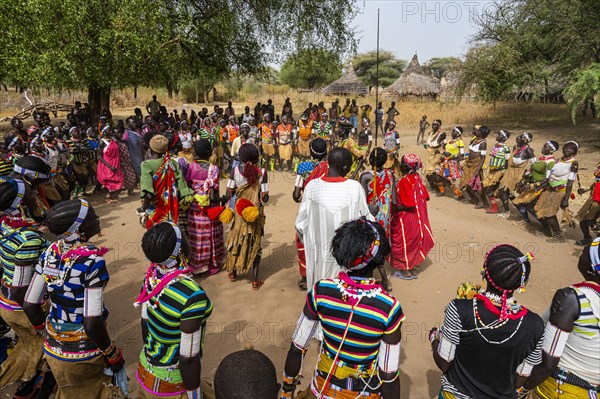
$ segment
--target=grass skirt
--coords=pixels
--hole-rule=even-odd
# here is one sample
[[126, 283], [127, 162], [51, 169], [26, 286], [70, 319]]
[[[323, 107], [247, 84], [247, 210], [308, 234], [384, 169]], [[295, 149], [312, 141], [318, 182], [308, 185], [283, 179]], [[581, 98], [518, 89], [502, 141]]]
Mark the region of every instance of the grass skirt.
[[105, 358], [101, 355], [92, 359], [78, 362], [69, 362], [56, 359], [51, 356], [46, 356], [47, 361], [57, 382], [58, 388], [55, 399], [71, 399], [75, 398], [82, 399], [109, 399], [124, 398], [118, 387], [111, 385], [113, 377], [107, 376], [103, 373], [105, 366]]
[[[238, 274], [242, 274], [248, 271], [252, 268], [255, 258], [261, 254], [261, 241], [264, 233], [265, 217], [263, 207], [259, 205], [259, 216], [254, 222], [250, 223], [243, 219], [238, 213], [234, 211], [234, 221], [227, 238], [226, 244], [227, 256], [224, 267], [227, 272], [231, 272], [235, 271]], [[258, 181], [252, 185], [246, 185], [242, 186], [236, 190], [236, 197], [238, 200], [242, 198], [249, 199], [252, 203], [257, 204], [260, 190]]]
[[18, 342], [13, 350], [9, 355], [0, 368], [0, 389], [17, 382], [27, 381], [33, 377], [38, 369], [43, 369], [44, 364], [43, 357], [43, 348], [44, 338], [35, 331], [23, 311], [10, 311], [0, 307], [0, 315], [16, 334], [18, 338]]
[[482, 183], [484, 188], [491, 187], [492, 187], [500, 183], [501, 179], [502, 180], [505, 173], [505, 170], [501, 170], [499, 171], [490, 171], [488, 175], [485, 178]]
[[441, 162], [443, 157], [438, 148], [426, 147], [427, 154], [425, 158], [425, 163], [423, 173], [425, 176], [436, 173], [436, 168]]
[[280, 145], [279, 148], [279, 156], [281, 160], [286, 161], [291, 160], [293, 151], [292, 144], [286, 144], [284, 145]]
[[303, 157], [309, 157], [311, 156], [310, 151], [310, 140], [305, 141], [299, 138], [298, 143], [298, 153]]
[[559, 210], [560, 210], [560, 206], [564, 198], [566, 192], [565, 188], [560, 188], [559, 190], [549, 189], [545, 190], [540, 194], [539, 199], [535, 206], [535, 211], [538, 218], [546, 218], [556, 216]]
[[600, 204], [593, 200], [593, 196], [591, 194], [586, 201], [577, 214], [576, 218], [580, 221], [592, 221], [598, 218], [600, 211]]
[[272, 144], [262, 143], [262, 147], [264, 156], [272, 157], [275, 153], [275, 149], [274, 144]]
[[500, 183], [500, 189], [509, 191], [509, 193], [514, 193], [516, 186], [522, 179], [525, 172], [530, 164], [528, 161], [518, 165], [515, 164], [512, 157], [508, 160], [508, 168], [505, 173]]
[[529, 190], [521, 193], [513, 200], [513, 204], [517, 205], [521, 205], [530, 204], [538, 200], [538, 199], [540, 195], [544, 190], [536, 189], [531, 189]]

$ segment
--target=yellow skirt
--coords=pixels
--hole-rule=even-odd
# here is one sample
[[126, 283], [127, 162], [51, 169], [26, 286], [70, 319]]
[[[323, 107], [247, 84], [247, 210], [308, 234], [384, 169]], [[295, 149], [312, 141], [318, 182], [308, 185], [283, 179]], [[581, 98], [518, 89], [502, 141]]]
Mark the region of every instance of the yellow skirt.
[[538, 202], [536, 204], [534, 209], [538, 218], [546, 218], [556, 216], [559, 210], [560, 210], [560, 206], [565, 196], [566, 191], [565, 187], [558, 190], [547, 189], [540, 194]]
[[23, 311], [10, 311], [0, 307], [0, 315], [13, 330], [18, 338], [17, 344], [2, 365], [0, 369], [0, 389], [17, 382], [27, 381], [33, 377], [37, 370], [42, 370], [46, 367], [43, 358], [43, 348], [44, 338], [34, 330], [26, 315]]
[[425, 158], [424, 172], [423, 170], [424, 175], [428, 175], [436, 173], [436, 166], [440, 164], [443, 158], [442, 154], [440, 153], [438, 148], [427, 147], [426, 152], [427, 150], [427, 154]]
[[286, 144], [278, 146], [279, 150], [279, 156], [281, 160], [286, 161], [287, 161], [292, 159], [293, 150], [291, 142], [290, 144]]
[[303, 157], [309, 157], [311, 156], [310, 151], [310, 146], [311, 140], [307, 140], [305, 141], [299, 138], [298, 143], [298, 153]]
[[530, 204], [538, 199], [543, 190], [535, 189], [531, 189], [529, 190], [521, 193], [513, 200], [513, 204], [517, 205], [526, 204]]
[[264, 155], [270, 157], [274, 156], [275, 152], [275, 148], [273, 144], [262, 143], [262, 147]]
[[499, 188], [503, 190], [507, 190], [511, 193], [515, 191], [516, 186], [522, 179], [525, 172], [530, 164], [528, 161], [518, 165], [514, 163], [511, 157], [508, 162], [508, 167], [502, 180]]
[[567, 383], [558, 382], [555, 378], [549, 377], [533, 390], [529, 393], [528, 399], [584, 399], [592, 397], [587, 390]]
[[480, 157], [473, 159], [467, 159], [462, 166], [463, 168], [463, 175], [460, 181], [459, 186], [461, 190], [465, 189], [474, 175], [481, 161]]

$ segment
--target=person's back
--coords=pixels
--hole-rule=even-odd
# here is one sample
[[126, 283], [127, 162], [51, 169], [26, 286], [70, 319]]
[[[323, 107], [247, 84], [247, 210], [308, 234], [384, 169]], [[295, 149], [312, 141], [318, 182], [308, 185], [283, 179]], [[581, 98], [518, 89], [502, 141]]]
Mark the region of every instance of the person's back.
[[[468, 394], [473, 398], [512, 398], [515, 392], [514, 383], [514, 373], [531, 353], [541, 358], [541, 352], [535, 353], [536, 347], [540, 341], [544, 327], [541, 317], [535, 313], [529, 311], [520, 319], [510, 319], [497, 328], [481, 329], [482, 324], [487, 325], [498, 320], [498, 316], [487, 309], [481, 300], [458, 299], [451, 302], [448, 308], [456, 311], [461, 322], [456, 328], [461, 330], [460, 337], [460, 345], [457, 346], [453, 363], [447, 374], [442, 376], [442, 386], [446, 387], [447, 382], [464, 394]], [[474, 309], [475, 305], [478, 313], [474, 317]], [[481, 331], [473, 331], [478, 327]]]

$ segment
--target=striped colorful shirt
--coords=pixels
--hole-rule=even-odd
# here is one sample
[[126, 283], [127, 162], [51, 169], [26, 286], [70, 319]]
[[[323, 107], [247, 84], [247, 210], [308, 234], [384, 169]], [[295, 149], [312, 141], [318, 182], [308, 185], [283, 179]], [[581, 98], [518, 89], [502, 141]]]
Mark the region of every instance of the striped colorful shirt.
[[[377, 360], [380, 345], [383, 335], [394, 333], [405, 319], [402, 309], [398, 301], [391, 295], [383, 291], [382, 287], [375, 284], [373, 280], [359, 281], [342, 272], [334, 279], [325, 279], [317, 282], [312, 290], [307, 294], [307, 306], [311, 313], [318, 317], [323, 331], [323, 351], [333, 360], [339, 349], [339, 360], [349, 365], [360, 366], [368, 366]], [[348, 331], [340, 351], [340, 343], [348, 324]]]
[[2, 279], [0, 289], [0, 305], [11, 303], [11, 306], [4, 306], [13, 310], [17, 310], [20, 308], [14, 309], [14, 304], [10, 296], [10, 287], [24, 287], [28, 285], [17, 276], [17, 280], [15, 280], [15, 265], [31, 265], [27, 267], [32, 267], [38, 260], [40, 256], [49, 244], [44, 236], [32, 228], [11, 228], [3, 222], [0, 226], [0, 258], [2, 262]]
[[489, 163], [490, 171], [497, 171], [506, 169], [507, 165], [507, 161], [511, 153], [510, 148], [506, 144], [502, 143], [497, 143], [492, 149], [489, 155]]
[[[153, 297], [148, 302], [148, 333], [144, 349], [148, 361], [153, 365], [170, 366], [178, 364], [181, 335], [180, 325], [182, 320], [201, 319], [203, 326], [212, 312], [213, 306], [203, 289], [189, 277], [185, 277], [174, 282], [164, 288], [161, 294]], [[204, 335], [201, 341], [204, 342]], [[203, 327], [203, 336], [205, 329]]]
[[[48, 317], [49, 321], [60, 324], [67, 323], [79, 324], [83, 323], [85, 289], [94, 286], [98, 286], [100, 282], [105, 286], [109, 280], [109, 276], [105, 261], [102, 256], [95, 254], [77, 257], [71, 261], [65, 263], [62, 259], [62, 255], [78, 244], [70, 244], [63, 241], [58, 241], [47, 248], [41, 256], [38, 264], [35, 269], [36, 274], [40, 274], [48, 281], [47, 290], [52, 303]], [[91, 245], [81, 247], [91, 251], [98, 251], [98, 248]], [[107, 319], [108, 311], [104, 308], [103, 318]]]
[[2, 158], [0, 158], [0, 176], [6, 176], [10, 174], [13, 170], [13, 166], [11, 162], [9, 160]]

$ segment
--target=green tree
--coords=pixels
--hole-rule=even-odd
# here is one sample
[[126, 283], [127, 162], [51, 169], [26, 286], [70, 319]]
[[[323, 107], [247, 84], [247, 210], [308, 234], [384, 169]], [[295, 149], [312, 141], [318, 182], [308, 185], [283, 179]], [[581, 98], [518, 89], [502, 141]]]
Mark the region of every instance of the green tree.
[[331, 51], [320, 48], [313, 48], [311, 49], [304, 49], [288, 57], [281, 67], [280, 74], [280, 78], [282, 83], [294, 88], [312, 89], [324, 86], [338, 78], [341, 74], [341, 62], [339, 56], [336, 52]]
[[[379, 50], [379, 85], [383, 87], [389, 86], [399, 77], [406, 67], [407, 62], [396, 58], [391, 51]], [[358, 54], [352, 61], [353, 66], [358, 76], [369, 88], [369, 90], [377, 84], [377, 51], [369, 51], [369, 52]]]
[[83, 2], [72, 0], [1, 0], [0, 5], [0, 22], [3, 38], [0, 42], [0, 80], [24, 87], [42, 86], [60, 88], [87, 89], [92, 118], [96, 117], [102, 108], [109, 108], [111, 89], [135, 85], [163, 86], [176, 89], [181, 81], [202, 77], [204, 88], [232, 73], [251, 74], [263, 72], [268, 64], [279, 61], [287, 54], [322, 43], [330, 50], [336, 49], [341, 55], [354, 53], [356, 44], [350, 22], [357, 11], [353, 2], [323, 0], [317, 8], [294, 0], [186, 0], [87, 0]]
[[589, 68], [578, 70], [574, 77], [565, 90], [565, 96], [570, 106], [573, 123], [576, 121], [576, 113], [579, 106], [593, 100], [598, 104], [600, 104], [600, 63], [594, 63]]
[[[461, 87], [466, 87], [475, 82], [486, 99], [491, 101], [507, 97], [511, 92], [518, 92], [523, 89], [542, 96], [552, 94], [564, 80], [568, 86], [579, 87], [574, 82], [594, 74], [593, 64], [600, 63], [600, 32], [597, 28], [597, 22], [600, 18], [600, 10], [597, 0], [508, 0], [497, 3], [478, 19], [479, 31], [474, 38], [473, 47], [468, 53], [463, 68]], [[571, 99], [584, 97], [571, 95]], [[582, 74], [586, 69], [592, 72]]]
[[461, 64], [461, 60], [455, 57], [435, 57], [429, 60], [429, 65], [431, 69], [433, 75], [439, 79], [441, 79], [446, 72], [450, 70], [459, 68]]

